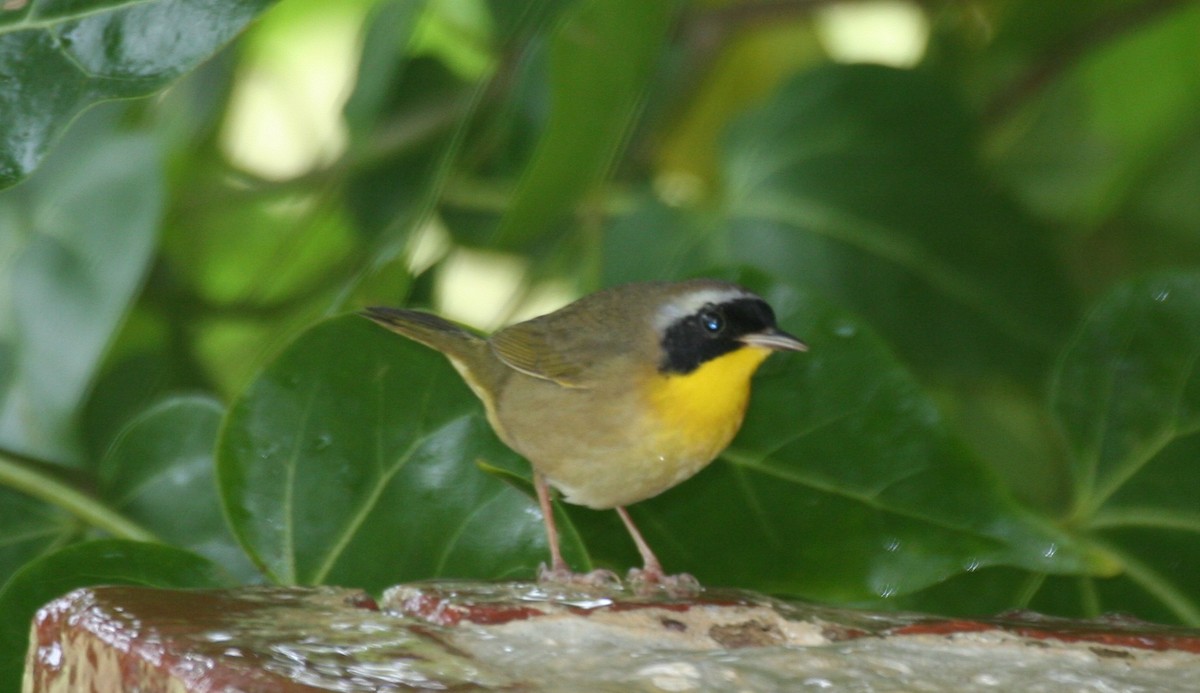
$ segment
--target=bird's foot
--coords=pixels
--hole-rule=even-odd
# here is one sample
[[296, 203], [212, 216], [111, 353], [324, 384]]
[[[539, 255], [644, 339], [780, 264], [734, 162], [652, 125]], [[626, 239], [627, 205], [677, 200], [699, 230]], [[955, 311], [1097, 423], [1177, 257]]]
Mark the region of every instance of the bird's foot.
[[541, 564], [538, 570], [537, 580], [539, 585], [550, 586], [580, 587], [594, 589], [616, 590], [621, 588], [621, 582], [618, 576], [610, 570], [598, 569], [585, 573], [578, 573], [573, 571], [565, 565], [551, 567]]
[[686, 573], [671, 575], [664, 574], [661, 569], [651, 568], [642, 569], [634, 568], [629, 570], [626, 577], [626, 584], [634, 592], [640, 595], [647, 595], [661, 593], [671, 597], [693, 597], [698, 595], [703, 591], [703, 587], [695, 577]]

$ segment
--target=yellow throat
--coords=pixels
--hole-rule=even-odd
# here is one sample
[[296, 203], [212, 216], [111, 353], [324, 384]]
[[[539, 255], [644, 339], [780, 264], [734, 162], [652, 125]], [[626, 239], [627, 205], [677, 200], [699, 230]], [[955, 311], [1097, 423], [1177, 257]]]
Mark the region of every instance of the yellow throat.
[[771, 352], [766, 348], [746, 346], [706, 362], [689, 374], [655, 375], [649, 398], [662, 436], [698, 454], [715, 456], [727, 445], [741, 425], [750, 394], [750, 377]]

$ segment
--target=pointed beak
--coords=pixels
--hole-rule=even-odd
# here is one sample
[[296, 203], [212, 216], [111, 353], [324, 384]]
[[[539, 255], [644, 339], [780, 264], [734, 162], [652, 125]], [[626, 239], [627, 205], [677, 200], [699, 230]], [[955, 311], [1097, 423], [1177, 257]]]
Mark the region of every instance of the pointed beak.
[[739, 338], [743, 344], [775, 350], [798, 351], [807, 351], [808, 347], [803, 341], [781, 330], [773, 328], [766, 331], [744, 335]]

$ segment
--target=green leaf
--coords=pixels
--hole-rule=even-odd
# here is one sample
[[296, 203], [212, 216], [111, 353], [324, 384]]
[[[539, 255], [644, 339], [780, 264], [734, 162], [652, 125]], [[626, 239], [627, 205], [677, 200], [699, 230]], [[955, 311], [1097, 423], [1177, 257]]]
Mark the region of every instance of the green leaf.
[[[1200, 72], [1194, 68], [1196, 35], [1200, 34], [1200, 7], [1184, 3], [1145, 6], [1155, 20], [1115, 41], [1100, 42], [1071, 64], [1041, 98], [1028, 102], [1021, 117], [1001, 132], [997, 170], [1030, 207], [1046, 218], [1081, 224], [1088, 230], [1098, 229], [1140, 196], [1156, 194], [1147, 178], [1173, 165], [1178, 150], [1196, 136], [1195, 112], [1200, 102]], [[1078, 13], [1048, 4], [1026, 2], [1008, 22], [1019, 33], [1048, 14], [1058, 14], [1074, 32], [1079, 32]], [[1128, 6], [1119, 6], [1106, 12], [1111, 26]], [[1057, 35], [1057, 41], [1071, 40]]]
[[1096, 307], [1071, 344], [1058, 368], [1052, 391], [1052, 408], [1058, 417], [1072, 449], [1078, 512], [1089, 516], [1134, 477], [1171, 442], [1200, 430], [1200, 383], [1195, 376], [1200, 347], [1200, 277], [1191, 274], [1157, 277], [1120, 286]]
[[[516, 455], [498, 441], [484, 418], [483, 408], [443, 357], [355, 315], [323, 322], [305, 333], [265, 369], [227, 414], [218, 448], [218, 476], [221, 492], [236, 537], [273, 580], [289, 584], [331, 583], [375, 589], [401, 581], [449, 576], [467, 578], [528, 577], [547, 554], [541, 519], [533, 500], [476, 467], [477, 461], [509, 469], [520, 464]], [[568, 543], [563, 549], [576, 558], [582, 551]]]
[[111, 0], [89, 3], [32, 0], [0, 11], [0, 72], [10, 86], [0, 91], [0, 121], [6, 124], [0, 132], [0, 189], [13, 184], [30, 173], [69, 124], [82, 110], [100, 101], [149, 95], [214, 53], [269, 4], [271, 0], [151, 0], [135, 3]]
[[580, 1], [578, 0], [530, 0], [520, 3], [514, 3], [507, 0], [488, 0], [487, 5], [495, 25], [496, 33], [501, 40], [509, 40], [531, 37], [558, 20], [565, 11]]
[[1200, 623], [1200, 587], [1192, 577], [1200, 568], [1200, 513], [1195, 499], [1200, 486], [1200, 466], [1194, 462], [1200, 450], [1200, 381], [1196, 370], [1200, 355], [1200, 275], [1190, 273], [1162, 275], [1122, 284], [1099, 303], [1070, 344], [1056, 372], [1050, 402], [1070, 449], [1076, 497], [1072, 525], [1119, 556], [1126, 585], [1100, 585], [1110, 598], [1129, 599], [1135, 592], [1155, 605], [1155, 611], [1194, 625]]
[[147, 409], [125, 427], [101, 462], [99, 470], [104, 495], [118, 511], [147, 528], [164, 541], [206, 557], [247, 582], [259, 577], [228, 530], [218, 496], [215, 478], [215, 446], [224, 407], [206, 396], [172, 396]]
[[1046, 231], [993, 188], [975, 161], [974, 123], [947, 83], [928, 73], [860, 65], [824, 67], [807, 72], [781, 87], [766, 104], [730, 127], [724, 167], [729, 222], [726, 258], [764, 268], [781, 277], [795, 277], [844, 302], [878, 329], [907, 361], [941, 374], [957, 371], [976, 378], [981, 369], [1003, 368], [1034, 381], [1045, 373], [1075, 311], [1072, 295], [1046, 241]]
[[[441, 64], [429, 58], [414, 58], [390, 75], [388, 101], [377, 106], [388, 111], [371, 115], [384, 117], [371, 121], [378, 130], [416, 130], [401, 140], [395, 133], [377, 132], [366, 143], [378, 149], [381, 140], [393, 140], [394, 149], [381, 158], [376, 152], [362, 162], [347, 182], [346, 201], [360, 234], [382, 247], [405, 240], [411, 227], [427, 216], [442, 185], [442, 170], [457, 144], [471, 100], [470, 89]], [[421, 127], [412, 121], [423, 118], [430, 121]], [[360, 86], [359, 90], [377, 88], [371, 85]], [[365, 119], [364, 114], [356, 114], [356, 118]], [[369, 106], [358, 104], [363, 110]]]
[[0, 292], [0, 343], [11, 356], [12, 372], [0, 381], [0, 444], [24, 453], [61, 462], [77, 460], [79, 443], [73, 423], [106, 348], [129, 307], [150, 260], [163, 207], [162, 173], [157, 148], [150, 137], [114, 132], [108, 116], [116, 115], [111, 110], [94, 112], [25, 185], [0, 193], [0, 226], [6, 227], [5, 242], [11, 254], [0, 255], [0, 281], [7, 285]]
[[515, 197], [495, 235], [499, 244], [519, 245], [538, 238], [565, 219], [610, 169], [633, 124], [666, 39], [676, 4], [668, 0], [583, 0], [567, 10], [549, 45], [551, 103], [549, 120], [518, 186]]
[[1041, 572], [1088, 573], [1107, 567], [1094, 552], [1012, 502], [997, 479], [955, 440], [930, 399], [864, 323], [813, 295], [782, 284], [764, 285], [753, 281], [776, 310], [782, 327], [809, 342], [809, 353], [776, 354], [759, 370], [743, 428], [728, 450], [695, 478], [630, 510], [670, 570], [687, 570], [705, 582], [839, 601], [890, 598], [919, 590], [944, 580], [991, 566], [1013, 566]]
[[630, 282], [681, 278], [718, 263], [723, 246], [719, 219], [707, 218], [667, 206], [647, 197], [640, 201], [630, 214], [613, 219], [602, 235], [602, 285], [609, 286]]
[[408, 58], [408, 45], [421, 14], [425, 10], [426, 2], [407, 0], [386, 0], [373, 7], [364, 24], [362, 44], [357, 81], [344, 107], [345, 120], [352, 136], [363, 137], [377, 124], [394, 92], [397, 77]]
[[12, 574], [31, 559], [67, 541], [78, 531], [70, 516], [61, 510], [17, 492], [6, 488], [0, 488], [0, 584], [7, 580]]
[[95, 382], [79, 418], [79, 427], [86, 444], [86, 457], [90, 460], [102, 460], [116, 438], [131, 420], [166, 395], [186, 388], [181, 371], [164, 351], [157, 352], [141, 349], [113, 356], [123, 350], [122, 339], [135, 339], [128, 334], [139, 327], [130, 325], [133, 321], [146, 320], [146, 313], [135, 308], [111, 347], [104, 366]]
[[51, 600], [77, 588], [105, 584], [123, 584], [165, 588], [212, 588], [232, 586], [218, 566], [194, 554], [163, 545], [116, 540], [87, 542], [63, 549], [27, 565], [0, 589], [0, 689], [19, 690], [32, 619], [39, 608]]

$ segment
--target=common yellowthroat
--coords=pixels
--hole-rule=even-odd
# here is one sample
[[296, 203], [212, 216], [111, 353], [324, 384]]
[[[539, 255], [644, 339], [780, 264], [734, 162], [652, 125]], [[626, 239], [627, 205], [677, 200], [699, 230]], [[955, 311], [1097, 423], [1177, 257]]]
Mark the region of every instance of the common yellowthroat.
[[444, 354], [485, 406], [487, 419], [503, 442], [530, 461], [551, 552], [551, 566], [538, 577], [556, 581], [576, 579], [561, 555], [547, 484], [559, 489], [565, 501], [597, 509], [616, 509], [643, 558], [643, 569], [630, 571], [629, 579], [651, 583], [671, 582], [624, 507], [656, 495], [696, 474], [722, 451], [740, 428], [749, 398], [751, 376], [768, 355], [777, 350], [805, 351], [806, 344], [777, 328], [774, 312], [762, 298], [733, 283], [701, 279], [674, 283], [659, 282], [627, 284], [588, 295], [552, 313], [504, 328], [484, 339], [438, 316], [422, 312], [380, 307], [367, 308], [362, 314], [387, 328]]

